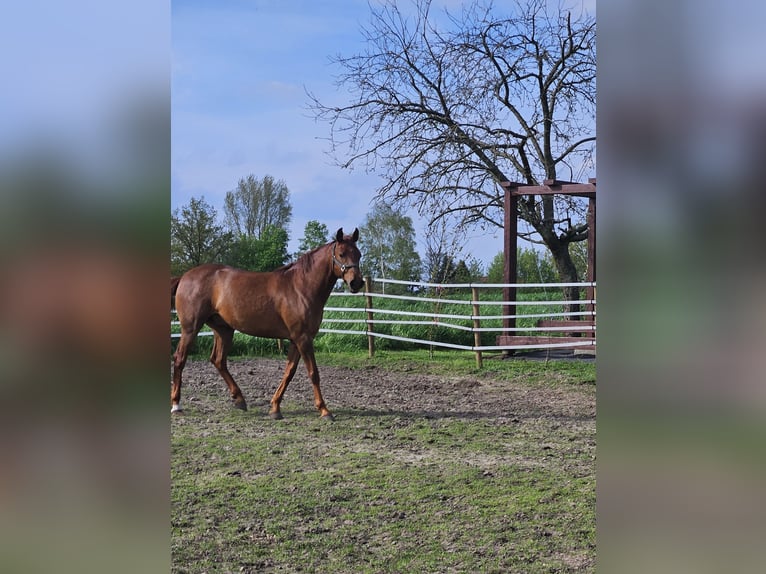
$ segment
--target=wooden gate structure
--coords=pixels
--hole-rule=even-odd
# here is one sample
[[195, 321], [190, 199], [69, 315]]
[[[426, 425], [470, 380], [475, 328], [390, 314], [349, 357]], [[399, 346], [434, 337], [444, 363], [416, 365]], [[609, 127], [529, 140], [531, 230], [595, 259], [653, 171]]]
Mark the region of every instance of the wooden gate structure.
[[[545, 180], [542, 185], [533, 185], [511, 182], [503, 182], [505, 215], [504, 224], [504, 284], [514, 284], [518, 282], [517, 254], [518, 222], [518, 197], [530, 195], [567, 195], [589, 198], [587, 215], [588, 233], [587, 258], [587, 282], [592, 284], [586, 288], [586, 308], [591, 314], [582, 320], [573, 320], [539, 321], [538, 327], [583, 327], [583, 332], [573, 331], [571, 336], [544, 337], [540, 336], [514, 335], [516, 324], [516, 305], [510, 304], [504, 308], [503, 314], [509, 316], [503, 320], [503, 327], [507, 332], [497, 336], [497, 345], [522, 345], [547, 342], [556, 343], [570, 342], [574, 344], [582, 342], [584, 346], [595, 348], [595, 307], [592, 302], [595, 298], [596, 262], [596, 178], [590, 178], [587, 184], [556, 180]], [[516, 286], [506, 286], [502, 297], [508, 302], [516, 301], [517, 291]]]

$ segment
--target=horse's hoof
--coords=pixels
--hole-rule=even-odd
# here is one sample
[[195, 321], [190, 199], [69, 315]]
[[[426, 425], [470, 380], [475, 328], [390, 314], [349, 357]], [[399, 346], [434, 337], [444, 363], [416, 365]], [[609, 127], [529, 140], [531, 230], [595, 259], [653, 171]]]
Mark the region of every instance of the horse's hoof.
[[331, 422], [335, 420], [335, 418], [333, 414], [329, 412], [320, 416], [321, 420]]
[[171, 407], [171, 414], [183, 414], [183, 410], [179, 404], [173, 404]]
[[242, 401], [236, 402], [238, 401], [235, 401], [233, 406], [238, 409], [239, 409], [243, 411], [248, 411], [246, 402]]
[[284, 418], [281, 412], [277, 411], [275, 412], [269, 412], [269, 417], [273, 420], [281, 420]]

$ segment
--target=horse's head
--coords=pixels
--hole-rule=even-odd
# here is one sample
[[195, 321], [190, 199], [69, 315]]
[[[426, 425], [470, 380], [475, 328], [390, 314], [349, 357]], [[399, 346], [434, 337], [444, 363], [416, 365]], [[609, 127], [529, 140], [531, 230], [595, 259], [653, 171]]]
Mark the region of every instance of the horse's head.
[[332, 256], [333, 266], [333, 271], [337, 277], [342, 279], [346, 282], [353, 293], [358, 292], [362, 287], [364, 283], [359, 266], [361, 254], [356, 245], [359, 235], [358, 229], [355, 229], [352, 235], [344, 235], [342, 228], [337, 231], [334, 242], [332, 246], [333, 252]]

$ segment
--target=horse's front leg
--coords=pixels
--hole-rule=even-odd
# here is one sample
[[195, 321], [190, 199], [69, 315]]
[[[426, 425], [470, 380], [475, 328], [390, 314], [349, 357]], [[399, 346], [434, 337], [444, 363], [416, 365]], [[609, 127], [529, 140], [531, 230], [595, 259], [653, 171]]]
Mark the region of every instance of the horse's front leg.
[[302, 341], [299, 347], [300, 352], [306, 366], [307, 372], [312, 384], [314, 395], [314, 403], [316, 407], [320, 412], [320, 416], [332, 420], [334, 416], [327, 408], [322, 395], [320, 387], [320, 379], [318, 369], [316, 364], [313, 344], [312, 340]]
[[278, 420], [283, 418], [280, 411], [280, 405], [284, 394], [290, 381], [291, 381], [296, 371], [300, 357], [299, 351], [294, 343], [289, 346], [286, 366], [282, 380], [271, 400], [271, 407], [269, 413], [271, 419]]

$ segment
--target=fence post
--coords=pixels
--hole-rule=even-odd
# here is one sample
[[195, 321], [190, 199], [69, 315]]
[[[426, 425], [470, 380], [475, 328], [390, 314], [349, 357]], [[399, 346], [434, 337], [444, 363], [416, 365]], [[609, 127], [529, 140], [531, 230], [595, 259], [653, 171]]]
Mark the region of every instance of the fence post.
[[[481, 347], [481, 334], [478, 330], [480, 327], [479, 313], [478, 294], [478, 289], [475, 287], [471, 287], [472, 298], [473, 304], [472, 304], [474, 319], [473, 318], [474, 336], [474, 347]], [[482, 352], [477, 350], [475, 351], [477, 368], [480, 369], [483, 367]]]
[[[591, 285], [588, 289], [588, 295], [591, 301], [595, 302], [589, 304], [590, 320], [593, 322], [594, 330], [596, 326], [596, 303], [595, 305], [596, 297], [596, 286], [591, 283]], [[596, 334], [595, 330], [590, 332], [590, 336], [595, 340]]]
[[370, 294], [372, 291], [372, 281], [370, 276], [364, 277], [365, 285], [365, 296], [367, 312], [367, 322], [368, 344], [368, 357], [373, 359], [375, 352], [374, 336], [372, 334], [374, 331], [373, 321], [374, 315], [373, 310], [373, 299]]
[[[503, 299], [504, 303], [516, 302], [517, 298], [518, 268], [517, 264], [518, 226], [518, 196], [512, 193], [512, 186], [504, 187], [504, 270], [503, 281], [506, 285], [503, 289]], [[514, 316], [503, 319], [503, 336], [511, 336], [515, 332], [510, 330], [516, 328], [516, 304], [507, 304], [502, 307], [502, 314]], [[511, 357], [515, 351], [507, 350], [503, 352], [504, 356]], [[514, 187], [518, 190], [518, 184]]]

